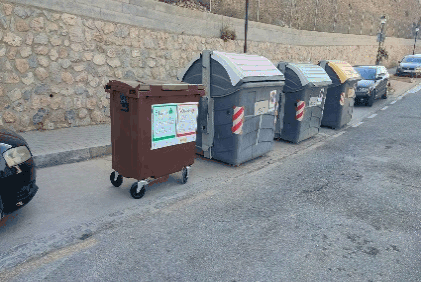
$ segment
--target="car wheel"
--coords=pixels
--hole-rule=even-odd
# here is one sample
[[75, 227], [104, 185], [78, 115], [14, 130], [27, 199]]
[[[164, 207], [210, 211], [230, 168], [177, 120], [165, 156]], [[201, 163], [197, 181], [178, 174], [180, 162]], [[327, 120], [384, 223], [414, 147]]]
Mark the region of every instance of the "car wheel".
[[372, 107], [374, 102], [374, 98], [376, 94], [375, 91], [373, 91], [368, 99], [367, 103], [365, 104], [369, 107]]

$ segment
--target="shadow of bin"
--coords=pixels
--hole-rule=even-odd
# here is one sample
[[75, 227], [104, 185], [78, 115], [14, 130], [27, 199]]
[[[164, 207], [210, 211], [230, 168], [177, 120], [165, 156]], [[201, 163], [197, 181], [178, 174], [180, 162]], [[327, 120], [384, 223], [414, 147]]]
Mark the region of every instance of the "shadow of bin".
[[112, 80], [105, 86], [106, 92], [110, 93], [112, 157], [112, 167], [114, 171], [110, 177], [112, 184], [117, 187], [122, 184], [122, 176], [139, 180], [132, 185], [130, 192], [133, 198], [141, 198], [145, 192], [145, 186], [153, 182], [162, 182], [161, 176], [165, 181], [169, 174], [182, 171], [182, 183], [187, 182], [190, 167], [194, 162], [198, 107], [199, 98], [205, 94], [203, 85], [191, 85], [179, 82], [172, 83], [155, 81], [149, 81], [144, 83], [136, 81], [120, 81]]
[[284, 76], [267, 58], [255, 55], [237, 54], [205, 50], [187, 66], [179, 77], [183, 82], [205, 85], [206, 97], [201, 98], [199, 108], [197, 145], [197, 152], [207, 158], [214, 159], [233, 165], [238, 165], [261, 156], [270, 151], [273, 147], [277, 104], [284, 85]]
[[349, 123], [351, 121], [353, 112], [356, 86], [358, 81], [362, 79], [360, 76], [349, 63], [337, 60], [325, 60], [318, 63], [323, 68], [329, 76], [333, 83], [328, 88], [326, 97], [321, 125], [327, 127], [338, 129]]
[[279, 123], [276, 126], [275, 137], [295, 143], [298, 143], [311, 137], [319, 133], [323, 114], [324, 104], [327, 88], [332, 82], [324, 69], [317, 65], [301, 63], [278, 62], [277, 68], [285, 75], [285, 85], [283, 89], [285, 99], [279, 103], [284, 105], [283, 111], [279, 111], [279, 120], [283, 120], [283, 124]]

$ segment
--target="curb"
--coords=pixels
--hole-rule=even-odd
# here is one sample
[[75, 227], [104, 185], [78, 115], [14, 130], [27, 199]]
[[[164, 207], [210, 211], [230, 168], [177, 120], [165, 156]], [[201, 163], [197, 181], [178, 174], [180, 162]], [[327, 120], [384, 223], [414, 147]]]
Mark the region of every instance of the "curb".
[[112, 148], [111, 143], [110, 145], [100, 146], [61, 152], [52, 153], [41, 155], [35, 155], [34, 158], [36, 168], [43, 168], [79, 162], [85, 161], [96, 158], [106, 156], [112, 154]]

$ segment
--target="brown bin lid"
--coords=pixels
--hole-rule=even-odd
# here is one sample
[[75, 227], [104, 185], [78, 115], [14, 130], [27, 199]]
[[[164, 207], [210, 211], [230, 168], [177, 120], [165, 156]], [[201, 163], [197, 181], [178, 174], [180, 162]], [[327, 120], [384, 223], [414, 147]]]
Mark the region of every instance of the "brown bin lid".
[[134, 89], [136, 89], [140, 91], [149, 91], [151, 90], [151, 86], [154, 86], [161, 87], [162, 90], [187, 90], [189, 87], [189, 85], [197, 85], [199, 90], [203, 90], [204, 89], [203, 85], [199, 84], [190, 84], [178, 81], [179, 80], [168, 80], [164, 81], [154, 80], [141, 80], [143, 81], [136, 80], [138, 81], [132, 80], [123, 80], [119, 81], [115, 80], [111, 80], [107, 85], [113, 86], [111, 85], [117, 82], [118, 83], [123, 83], [129, 86]]

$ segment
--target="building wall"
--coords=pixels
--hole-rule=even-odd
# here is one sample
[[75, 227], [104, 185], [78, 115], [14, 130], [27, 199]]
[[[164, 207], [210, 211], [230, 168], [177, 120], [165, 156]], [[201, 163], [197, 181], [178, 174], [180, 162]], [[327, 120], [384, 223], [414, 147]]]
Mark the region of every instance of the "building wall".
[[[81, 4], [77, 0], [72, 2], [55, 0], [30, 0], [31, 6], [22, 4], [25, 0], [0, 1], [0, 124], [21, 131], [45, 129], [49, 130], [73, 126], [81, 126], [110, 122], [109, 97], [102, 88], [111, 79], [175, 79], [178, 72], [186, 66], [191, 59], [205, 49], [242, 53], [244, 44], [243, 21], [226, 17], [193, 11], [153, 1], [126, 0], [116, 1], [111, 0], [91, 1], [92, 5]], [[298, 62], [310, 61], [315, 63], [323, 59], [342, 59], [354, 64], [374, 64], [377, 47], [375, 37], [302, 31], [251, 22], [247, 53], [263, 55], [275, 63], [282, 60]], [[385, 63], [392, 65], [405, 54], [412, 52], [413, 40], [388, 38], [385, 44], [391, 58]], [[218, 38], [220, 27], [226, 23], [236, 30], [239, 40], [225, 42]]]

